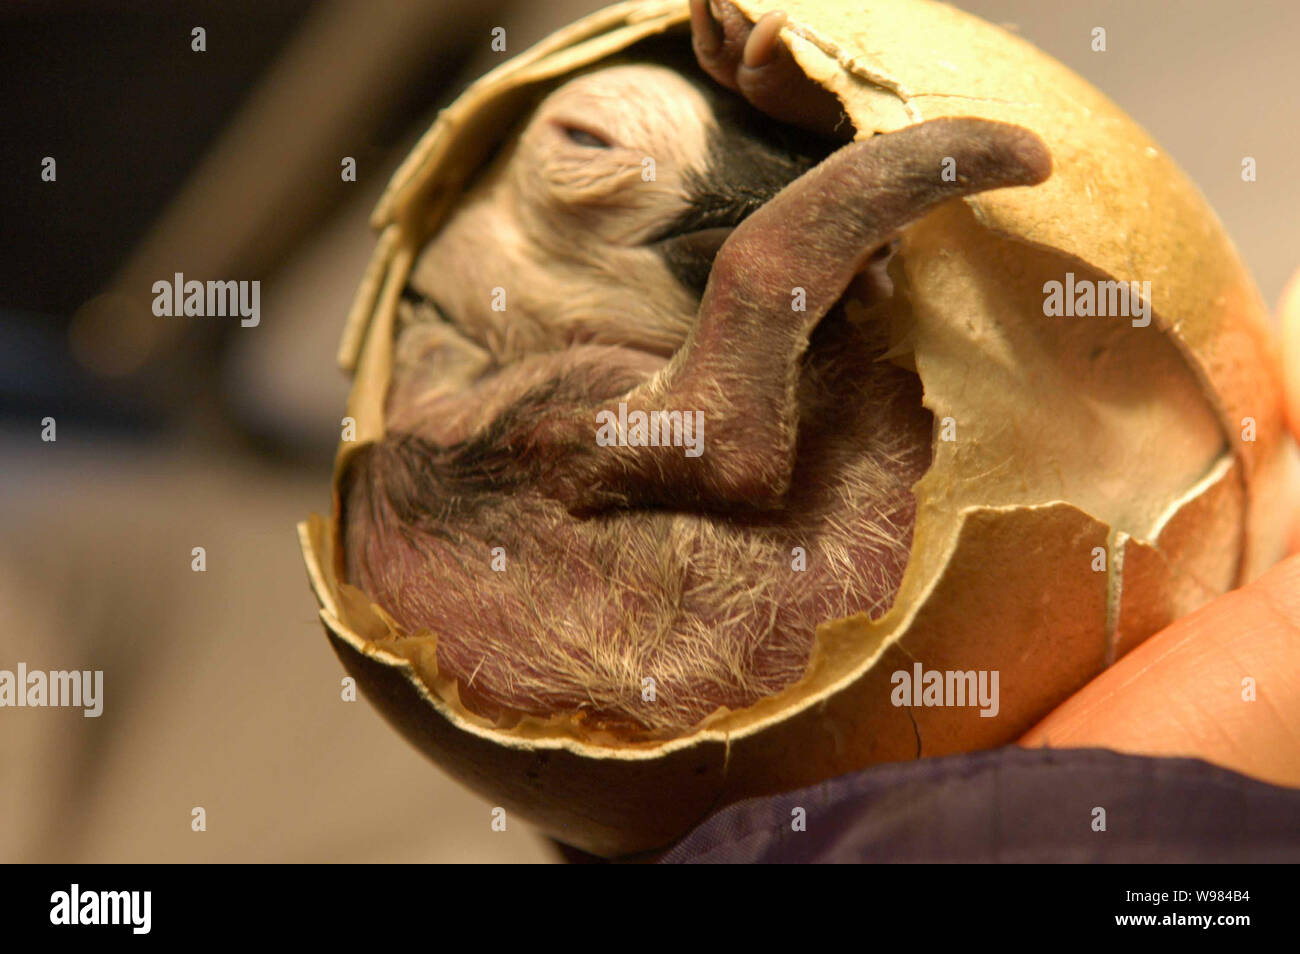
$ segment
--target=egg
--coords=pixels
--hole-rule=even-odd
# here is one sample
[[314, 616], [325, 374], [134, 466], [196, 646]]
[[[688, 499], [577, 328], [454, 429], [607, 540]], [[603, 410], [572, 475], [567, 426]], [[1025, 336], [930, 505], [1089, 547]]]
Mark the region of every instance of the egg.
[[398, 171], [372, 217], [381, 237], [344, 331], [339, 361], [354, 379], [346, 413], [355, 425], [337, 454], [335, 512], [300, 524], [300, 540], [325, 631], [345, 668], [388, 721], [439, 766], [500, 808], [577, 847], [608, 858], [663, 848], [720, 805], [808, 784], [878, 763], [1008, 744], [1147, 637], [1216, 596], [1259, 575], [1284, 553], [1285, 514], [1296, 512], [1296, 452], [1285, 428], [1279, 365], [1260, 296], [1218, 220], [1196, 188], [1144, 131], [1086, 82], [1024, 40], [964, 12], [925, 0], [737, 0], [751, 22], [772, 8], [788, 14], [779, 36], [805, 74], [838, 98], [861, 139], [944, 117], [973, 117], [1018, 125], [1034, 132], [1051, 151], [1053, 175], [1039, 186], [988, 191], [941, 205], [902, 232], [891, 272], [897, 292], [874, 315], [892, 330], [895, 357], [916, 370], [934, 426], [931, 464], [915, 488], [916, 515], [907, 567], [889, 611], [822, 621], [803, 678], [750, 706], [717, 710], [687, 730], [648, 740], [593, 729], [571, 711], [494, 722], [465, 705], [458, 680], [439, 669], [433, 637], [413, 649], [387, 612], [346, 581], [341, 556], [337, 480], [360, 447], [383, 438], [399, 299], [420, 250], [543, 87], [661, 33], [690, 41], [685, 2], [616, 3], [565, 28], [484, 76], [445, 110]]

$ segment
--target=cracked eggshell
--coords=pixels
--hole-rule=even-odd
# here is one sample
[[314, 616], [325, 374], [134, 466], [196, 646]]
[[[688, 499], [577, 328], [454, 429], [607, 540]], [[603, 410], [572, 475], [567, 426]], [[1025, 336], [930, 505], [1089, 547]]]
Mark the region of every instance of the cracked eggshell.
[[[921, 0], [737, 0], [751, 20], [776, 7], [790, 16], [782, 36], [804, 70], [841, 98], [861, 137], [941, 116], [974, 116], [1016, 123], [1036, 131], [1052, 151], [1055, 172], [1043, 186], [994, 191], [943, 206], [906, 231], [893, 269], [898, 293], [881, 316], [909, 346], [936, 424], [933, 466], [920, 483], [911, 560], [893, 608], [877, 621], [858, 616], [822, 624], [805, 679], [745, 710], [719, 712], [682, 737], [639, 744], [592, 736], [564, 715], [502, 728], [469, 713], [431, 656], [404, 658], [383, 612], [338, 578], [337, 514], [302, 523], [299, 535], [327, 634], [345, 667], [390, 722], [446, 771], [547, 834], [607, 857], [662, 847], [721, 804], [813, 782], [881, 762], [1010, 743], [1111, 662], [1174, 619], [1260, 572], [1283, 554], [1284, 515], [1295, 509], [1295, 451], [1284, 429], [1280, 376], [1260, 297], [1218, 221], [1195, 187], [1147, 135], [1095, 89], [1018, 37], [950, 7]], [[355, 447], [381, 436], [397, 299], [417, 251], [542, 85], [664, 30], [686, 30], [686, 3], [654, 0], [614, 5], [582, 19], [483, 77], [446, 110], [396, 174], [372, 219], [382, 237], [345, 329], [339, 361], [355, 378], [347, 413], [357, 421], [357, 441], [340, 446], [336, 474]], [[987, 670], [998, 675], [997, 707], [896, 707], [893, 673], [923, 670]], [[1043, 314], [1046, 282], [1138, 282], [1143, 296], [1129, 317], [1049, 317]]]

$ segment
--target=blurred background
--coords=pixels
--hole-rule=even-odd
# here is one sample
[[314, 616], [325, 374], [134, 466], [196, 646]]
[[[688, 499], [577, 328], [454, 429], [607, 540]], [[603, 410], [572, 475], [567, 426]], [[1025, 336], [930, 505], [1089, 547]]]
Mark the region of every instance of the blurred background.
[[[506, 27], [509, 56], [603, 3], [592, 0], [294, 0], [169, 3], [140, 0], [9, 0], [0, 10], [0, 559], [0, 669], [103, 669], [104, 715], [89, 720], [77, 709], [0, 709], [0, 861], [558, 861], [559, 854], [519, 820], [494, 833], [487, 804], [449, 780], [388, 728], [366, 702], [341, 699], [342, 671], [320, 630], [293, 525], [329, 505], [329, 474], [348, 384], [333, 362], [346, 311], [374, 244], [366, 219], [393, 170], [444, 104], [504, 56], [490, 49], [492, 27]], [[1023, 0], [966, 0], [957, 6], [1009, 26], [1093, 82], [1149, 130], [1200, 186], [1225, 223], [1271, 306], [1300, 260], [1300, 6], [1283, 0], [1091, 0], [1065, 5]], [[261, 324], [243, 329], [237, 318], [155, 318], [151, 285], [173, 275], [262, 281]], [[1256, 158], [1258, 181], [1242, 182], [1242, 159]], [[205, 808], [207, 831], [191, 831], [192, 808]], [[1107, 52], [1092, 52], [1092, 30], [1106, 29]], [[206, 571], [191, 571], [193, 547], [206, 549]], [[356, 160], [356, 182], [340, 178], [343, 157]], [[55, 418], [57, 441], [42, 441], [43, 418]], [[56, 181], [42, 181], [43, 158], [55, 158]], [[205, 29], [205, 52], [192, 50], [194, 28]]]

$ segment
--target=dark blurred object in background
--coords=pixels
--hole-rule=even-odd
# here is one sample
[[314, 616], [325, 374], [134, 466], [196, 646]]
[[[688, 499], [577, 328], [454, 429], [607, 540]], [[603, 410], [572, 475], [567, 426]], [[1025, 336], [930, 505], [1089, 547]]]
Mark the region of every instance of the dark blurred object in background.
[[[87, 415], [97, 426], [130, 426], [157, 421], [167, 413], [157, 401], [73, 359], [67, 337], [74, 313], [107, 285], [206, 151], [302, 20], [309, 4], [303, 0], [266, 4], [241, 0], [196, 10], [153, 3], [78, 3], [6, 4], [0, 11], [0, 99], [5, 105], [5, 135], [0, 143], [0, 220], [5, 252], [0, 258], [0, 318], [5, 328], [0, 358], [0, 405], [7, 414]], [[194, 54], [188, 41], [191, 28], [201, 20], [213, 41], [206, 55]], [[44, 182], [38, 173], [43, 156], [56, 158], [57, 182]]]
[[[469, 4], [288, 0], [274, 5], [238, 0], [223, 3], [55, 2], [0, 7], [0, 101], [5, 103], [0, 210], [6, 253], [0, 260], [0, 314], [6, 339], [0, 364], [0, 409], [9, 417], [52, 414], [119, 428], [174, 424], [197, 406], [221, 404], [219, 369], [239, 322], [159, 319], [151, 313], [152, 284], [179, 271], [196, 280], [266, 280], [340, 204], [374, 188], [404, 139], [454, 93], [474, 46], [467, 41], [497, 21], [501, 0]], [[339, 174], [341, 157], [353, 157], [368, 188], [344, 182]], [[41, 181], [41, 162], [46, 155], [56, 159], [57, 181]], [[267, 450], [295, 441], [293, 431], [266, 435]], [[204, 51], [193, 50], [191, 30], [204, 28]], [[256, 434], [257, 414], [235, 414]]]

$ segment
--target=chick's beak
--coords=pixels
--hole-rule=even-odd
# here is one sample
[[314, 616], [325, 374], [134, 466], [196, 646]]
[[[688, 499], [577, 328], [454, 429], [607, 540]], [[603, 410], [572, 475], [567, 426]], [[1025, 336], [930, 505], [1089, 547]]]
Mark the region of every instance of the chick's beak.
[[662, 255], [667, 266], [681, 284], [702, 296], [715, 257], [733, 229], [792, 182], [827, 156], [835, 148], [834, 144], [792, 135], [767, 120], [756, 120], [751, 113], [732, 110], [722, 112], [712, 135], [707, 162], [687, 183], [689, 206], [646, 244]]
[[670, 270], [679, 282], [699, 295], [703, 294], [715, 258], [724, 243], [734, 230], [733, 226], [716, 226], [681, 232], [652, 243], [652, 247], [661, 255]]

